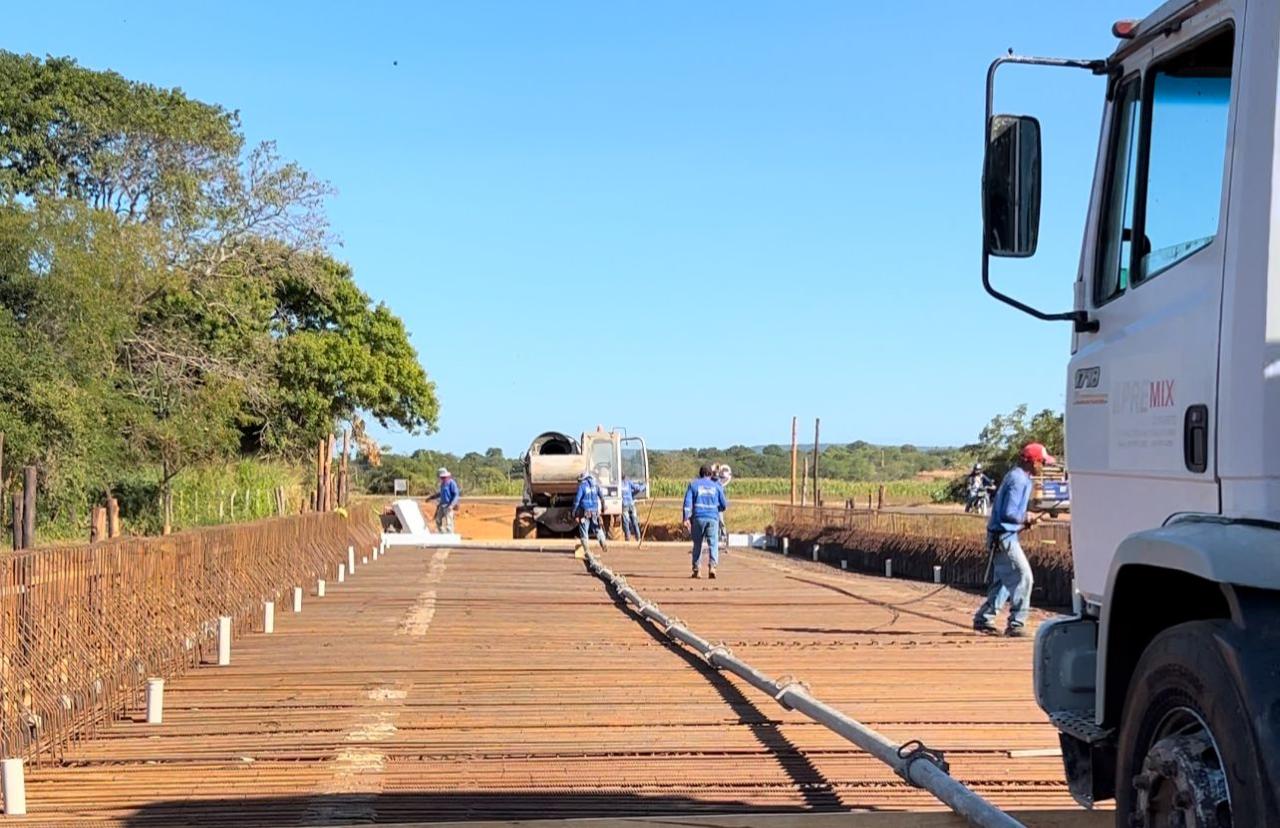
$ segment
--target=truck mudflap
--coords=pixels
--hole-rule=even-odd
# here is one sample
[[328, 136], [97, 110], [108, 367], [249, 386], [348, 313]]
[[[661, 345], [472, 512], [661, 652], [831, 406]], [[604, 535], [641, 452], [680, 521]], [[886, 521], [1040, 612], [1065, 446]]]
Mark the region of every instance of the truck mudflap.
[[1059, 736], [1065, 775], [1069, 791], [1074, 800], [1083, 807], [1092, 808], [1096, 803], [1114, 798], [1117, 749], [1112, 739], [1098, 742], [1088, 742], [1066, 732], [1060, 732]]

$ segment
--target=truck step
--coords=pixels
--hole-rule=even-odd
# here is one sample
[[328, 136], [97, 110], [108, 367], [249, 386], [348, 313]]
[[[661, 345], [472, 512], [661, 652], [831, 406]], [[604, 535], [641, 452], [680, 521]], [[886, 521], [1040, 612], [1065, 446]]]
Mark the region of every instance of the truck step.
[[1114, 729], [1101, 727], [1095, 723], [1095, 709], [1082, 709], [1078, 710], [1061, 710], [1050, 713], [1050, 721], [1061, 731], [1089, 744], [1095, 744], [1110, 739], [1114, 733]]

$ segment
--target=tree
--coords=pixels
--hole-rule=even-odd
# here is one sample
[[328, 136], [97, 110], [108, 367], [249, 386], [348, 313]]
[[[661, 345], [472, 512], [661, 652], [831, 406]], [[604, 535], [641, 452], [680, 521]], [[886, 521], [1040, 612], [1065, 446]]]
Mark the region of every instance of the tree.
[[236, 114], [172, 91], [83, 68], [66, 58], [37, 59], [0, 52], [0, 351], [14, 375], [0, 394], [0, 427], [9, 432], [10, 457], [19, 462], [39, 462], [59, 490], [102, 491], [136, 462], [156, 467], [158, 500], [167, 516], [171, 481], [183, 468], [247, 451], [305, 457], [312, 442], [344, 419], [352, 424], [357, 444], [374, 465], [378, 448], [365, 432], [362, 413], [418, 433], [434, 430], [439, 406], [402, 323], [384, 304], [375, 306], [355, 285], [351, 269], [323, 252], [328, 238], [323, 206], [330, 188], [264, 143], [246, 150]]
[[414, 434], [429, 434], [437, 428], [438, 408], [434, 384], [428, 380], [401, 320], [384, 304], [373, 306], [368, 297], [356, 287], [350, 267], [320, 252], [295, 256], [289, 267], [277, 270], [271, 331], [275, 349], [273, 365], [274, 398], [262, 416], [250, 419], [258, 444], [279, 450], [309, 443], [328, 432], [335, 420], [350, 420], [363, 410], [385, 426], [393, 421]]
[[1064, 416], [1047, 408], [1027, 419], [1027, 404], [1022, 404], [1006, 415], [996, 415], [979, 434], [979, 458], [1001, 474], [1017, 462], [1018, 455], [1022, 447], [1030, 442], [1041, 442], [1051, 454], [1061, 456], [1064, 445]]

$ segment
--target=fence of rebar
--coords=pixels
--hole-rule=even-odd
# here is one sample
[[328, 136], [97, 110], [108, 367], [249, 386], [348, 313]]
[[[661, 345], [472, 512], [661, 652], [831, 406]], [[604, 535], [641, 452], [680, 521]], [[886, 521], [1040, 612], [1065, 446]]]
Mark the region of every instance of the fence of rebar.
[[[984, 517], [961, 514], [920, 514], [843, 509], [779, 506], [775, 512], [774, 536], [788, 538], [788, 553], [853, 571], [882, 573], [888, 560], [894, 577], [928, 581], [937, 578], [943, 583], [973, 589], [985, 588], [989, 576]], [[1034, 574], [1033, 602], [1044, 606], [1061, 607], [1072, 605], [1073, 576], [1068, 524], [1050, 522], [1022, 532], [1020, 540]]]
[[219, 616], [230, 616], [234, 630], [244, 633], [262, 614], [262, 600], [273, 600], [296, 585], [312, 583], [346, 559], [349, 544], [367, 550], [378, 543], [377, 520], [369, 508], [357, 505], [348, 512], [314, 513], [190, 531], [162, 537], [118, 538], [87, 545], [51, 547], [0, 555], [0, 757], [25, 759], [30, 763], [60, 759], [67, 746], [139, 704], [148, 677], [170, 677], [216, 657]]
[[[897, 511], [779, 505], [776, 509], [778, 523], [793, 526], [808, 526], [818, 529], [842, 528], [891, 534], [954, 539], [984, 539], [987, 518], [975, 514], [953, 513], [910, 513]], [[1047, 521], [1023, 532], [1021, 538], [1024, 543], [1057, 546], [1066, 551], [1070, 550], [1070, 524], [1064, 521]]]

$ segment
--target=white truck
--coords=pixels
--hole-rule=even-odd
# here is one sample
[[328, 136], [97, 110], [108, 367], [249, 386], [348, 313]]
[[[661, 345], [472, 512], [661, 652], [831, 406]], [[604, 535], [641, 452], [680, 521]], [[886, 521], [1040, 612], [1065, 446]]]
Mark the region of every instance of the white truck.
[[[1275, 0], [1173, 0], [1142, 20], [1115, 23], [1118, 48], [1104, 60], [1069, 60], [1006, 56], [994, 62], [988, 74], [983, 191], [983, 283], [991, 295], [1039, 318], [1069, 321], [1074, 326], [1066, 395], [1066, 453], [1071, 473], [1072, 545], [1078, 596], [1075, 615], [1045, 624], [1036, 636], [1034, 674], [1037, 699], [1060, 731], [1066, 776], [1075, 797], [1085, 805], [1115, 797], [1117, 826], [1280, 826], [1280, 345], [1280, 3]], [[990, 280], [989, 256], [1027, 257], [1036, 251], [1040, 208], [1040, 124], [1032, 117], [992, 112], [997, 70], [1013, 62], [1088, 70], [1105, 78], [1106, 103], [1072, 311], [1050, 314], [1002, 293]]]

